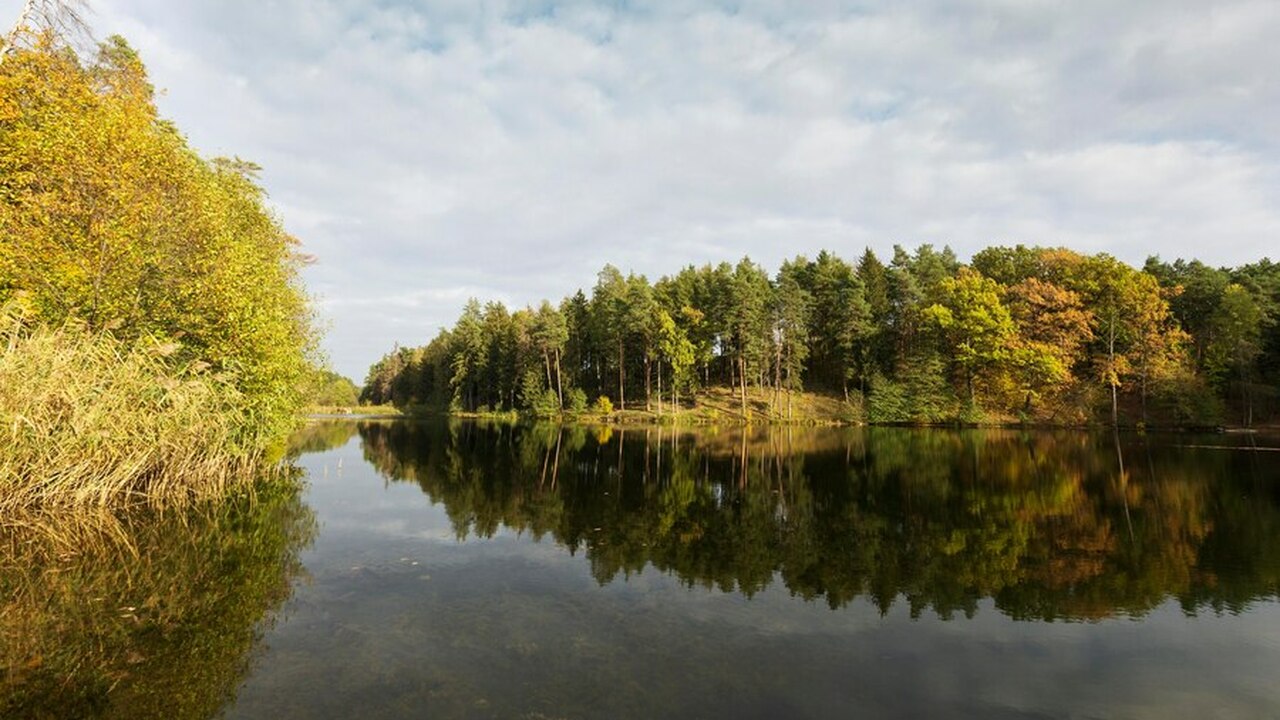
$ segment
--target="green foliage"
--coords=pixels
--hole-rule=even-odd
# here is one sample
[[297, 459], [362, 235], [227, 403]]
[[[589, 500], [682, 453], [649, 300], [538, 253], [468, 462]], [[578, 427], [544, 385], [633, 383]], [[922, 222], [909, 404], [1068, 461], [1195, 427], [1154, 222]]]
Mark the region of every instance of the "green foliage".
[[950, 357], [964, 379], [970, 402], [970, 411], [975, 407], [975, 380], [979, 374], [1010, 359], [1010, 348], [1016, 332], [1011, 316], [1000, 300], [1000, 285], [975, 271], [965, 268], [954, 278], [945, 278], [939, 285], [940, 302], [925, 309], [924, 316], [939, 326], [947, 339]]
[[1280, 305], [1280, 267], [1265, 261], [1232, 271], [1154, 260], [1141, 272], [1105, 254], [1088, 256], [1060, 248], [987, 248], [963, 266], [949, 249], [922, 245], [912, 252], [897, 246], [887, 266], [868, 249], [855, 267], [830, 253], [786, 261], [773, 278], [751, 260], [682, 269], [651, 284], [644, 277], [606, 265], [589, 295], [580, 289], [556, 306], [549, 302], [509, 313], [501, 305], [469, 302], [456, 326], [420, 349], [396, 349], [372, 368], [361, 397], [371, 402], [449, 405], [457, 410], [531, 404], [521, 385], [534, 375], [560, 398], [580, 389], [585, 397], [643, 398], [644, 409], [662, 412], [683, 400], [717, 398], [716, 415], [742, 422], [793, 419], [792, 395], [804, 388], [866, 409], [862, 413], [824, 413], [850, 421], [912, 423], [1205, 424], [1227, 400], [1247, 424], [1257, 404], [1269, 418], [1280, 414], [1272, 387], [1280, 383], [1280, 334], [1268, 331]]
[[11, 49], [0, 63], [0, 238], [0, 304], [21, 296], [31, 322], [57, 327], [76, 317], [90, 333], [109, 332], [123, 343], [174, 342], [174, 362], [235, 385], [234, 423], [247, 418], [261, 449], [295, 426], [316, 340], [310, 307], [298, 273], [307, 259], [266, 206], [254, 165], [237, 159], [203, 160], [172, 125], [157, 115], [153, 91], [138, 55], [118, 36], [101, 45], [96, 58], [83, 60], [48, 32], [28, 47]]
[[941, 423], [957, 419], [956, 410], [958, 404], [944, 376], [944, 365], [939, 357], [931, 356], [917, 359], [906, 366], [897, 381], [890, 380], [878, 375], [871, 377], [866, 414], [868, 422], [894, 424], [926, 424]]
[[870, 389], [867, 402], [867, 421], [874, 423], [887, 424], [912, 422], [913, 414], [909, 396], [903, 384], [891, 381], [877, 374], [872, 376], [869, 383]]
[[611, 401], [607, 396], [600, 395], [592, 406], [592, 413], [599, 415], [611, 415], [614, 411], [614, 407]]
[[587, 408], [587, 397], [585, 392], [580, 388], [575, 387], [569, 390], [566, 396], [567, 410], [571, 413], [577, 415], [583, 414]]
[[323, 407], [350, 407], [358, 404], [359, 389], [352, 380], [346, 377], [327, 369], [317, 368], [310, 373], [303, 395], [309, 405]]
[[538, 369], [531, 369], [526, 371], [522, 382], [521, 399], [523, 409], [540, 418], [549, 418], [558, 415], [560, 411], [559, 398], [555, 391], [545, 387], [542, 376]]

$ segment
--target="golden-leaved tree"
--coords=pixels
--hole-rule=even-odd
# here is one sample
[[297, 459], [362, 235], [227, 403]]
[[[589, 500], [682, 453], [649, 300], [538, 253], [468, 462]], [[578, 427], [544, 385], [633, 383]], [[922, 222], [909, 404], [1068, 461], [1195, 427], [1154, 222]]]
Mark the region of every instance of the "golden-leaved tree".
[[316, 344], [311, 311], [298, 274], [306, 258], [267, 206], [252, 164], [238, 160], [205, 160], [192, 150], [173, 124], [158, 117], [152, 88], [138, 55], [118, 36], [103, 42], [91, 62], [83, 59], [52, 30], [28, 31], [29, 42], [7, 47], [0, 61], [0, 289], [0, 305], [20, 297], [32, 321], [57, 324], [75, 317], [93, 331], [109, 331], [124, 340], [153, 337], [179, 343], [178, 360], [232, 377], [243, 397], [248, 429], [256, 442], [276, 435], [293, 422], [300, 400], [297, 392]]

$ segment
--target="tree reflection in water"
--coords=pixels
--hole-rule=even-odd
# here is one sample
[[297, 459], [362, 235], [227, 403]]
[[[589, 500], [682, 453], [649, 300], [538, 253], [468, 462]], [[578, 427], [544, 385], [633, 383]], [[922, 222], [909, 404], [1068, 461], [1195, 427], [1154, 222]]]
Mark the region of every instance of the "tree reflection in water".
[[221, 507], [185, 512], [141, 512], [74, 520], [52, 517], [7, 518], [0, 525], [0, 717], [61, 719], [82, 717], [175, 720], [214, 717], [233, 694], [247, 671], [264, 620], [286, 599], [301, 568], [298, 553], [312, 541], [317, 527], [311, 510], [303, 502], [297, 477]]
[[365, 458], [390, 479], [417, 483], [434, 502], [443, 502], [458, 537], [490, 536], [504, 526], [583, 552], [600, 583], [653, 566], [690, 584], [751, 595], [780, 580], [793, 594], [838, 608], [864, 595], [885, 611], [901, 598], [916, 617], [928, 608], [942, 618], [973, 614], [984, 597], [1016, 619], [1083, 620], [1144, 613], [1172, 597], [1187, 611], [1239, 612], [1256, 599], [1277, 597], [1280, 582], [1280, 457], [1245, 451], [1186, 447], [1187, 439], [1062, 432], [837, 429], [681, 430], [659, 427], [621, 430], [550, 425], [518, 426], [457, 421], [448, 423], [362, 423]]

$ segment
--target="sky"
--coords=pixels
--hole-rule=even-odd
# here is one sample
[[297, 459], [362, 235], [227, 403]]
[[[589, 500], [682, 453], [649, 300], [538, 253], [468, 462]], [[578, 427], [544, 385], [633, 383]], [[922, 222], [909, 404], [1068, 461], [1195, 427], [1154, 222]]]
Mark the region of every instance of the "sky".
[[[304, 275], [328, 330], [324, 347], [335, 369], [361, 383], [370, 364], [394, 346], [421, 346], [453, 321], [469, 296], [518, 307], [590, 288], [605, 262], [656, 279], [685, 265], [753, 258], [772, 272], [784, 258], [828, 249], [852, 261], [867, 247], [889, 256], [894, 245], [950, 245], [963, 260], [987, 245], [1025, 243], [1110, 253], [1138, 266], [1152, 253], [1227, 266], [1280, 255], [1280, 6], [1276, 0], [925, 0], [918, 2], [740, 1], [338, 0], [91, 0], [90, 22], [98, 38], [119, 32], [138, 49], [161, 95], [159, 107], [204, 155], [236, 155], [260, 163], [272, 206], [317, 262]], [[16, 18], [22, 0], [0, 0], [0, 24]]]

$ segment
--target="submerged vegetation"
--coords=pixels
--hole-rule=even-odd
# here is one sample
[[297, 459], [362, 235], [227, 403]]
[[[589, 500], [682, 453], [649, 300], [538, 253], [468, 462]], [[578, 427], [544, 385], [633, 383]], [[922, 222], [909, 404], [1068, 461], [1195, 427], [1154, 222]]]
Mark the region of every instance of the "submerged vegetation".
[[43, 3], [8, 36], [0, 58], [0, 294], [5, 344], [0, 353], [0, 506], [37, 502], [92, 504], [141, 499], [185, 499], [216, 495], [255, 476], [251, 469], [296, 423], [316, 341], [310, 307], [298, 275], [306, 259], [267, 206], [252, 163], [237, 159], [204, 159], [192, 150], [174, 125], [157, 115], [153, 90], [139, 57], [119, 36], [100, 44], [93, 57], [82, 57], [64, 37], [57, 3]]
[[1280, 266], [1267, 260], [1233, 269], [1213, 269], [1196, 262], [1165, 263], [1154, 257], [1139, 271], [1106, 254], [1087, 255], [1060, 248], [991, 247], [962, 264], [950, 250], [924, 245], [912, 253], [898, 246], [887, 264], [868, 249], [855, 264], [826, 252], [785, 262], [774, 277], [750, 260], [684, 269], [655, 283], [606, 265], [589, 295], [580, 290], [559, 303], [511, 311], [500, 303], [469, 301], [455, 325], [423, 347], [397, 349], [372, 366], [361, 395], [364, 402], [469, 413], [520, 410], [539, 416], [583, 413], [590, 402], [624, 411], [679, 416], [689, 403], [717, 388], [732, 391], [739, 401], [718, 416], [725, 420], [813, 420], [794, 408], [797, 394], [805, 389], [839, 399], [844, 405], [822, 419], [879, 423], [985, 423], [1211, 425], [1274, 420], [1280, 413]]

